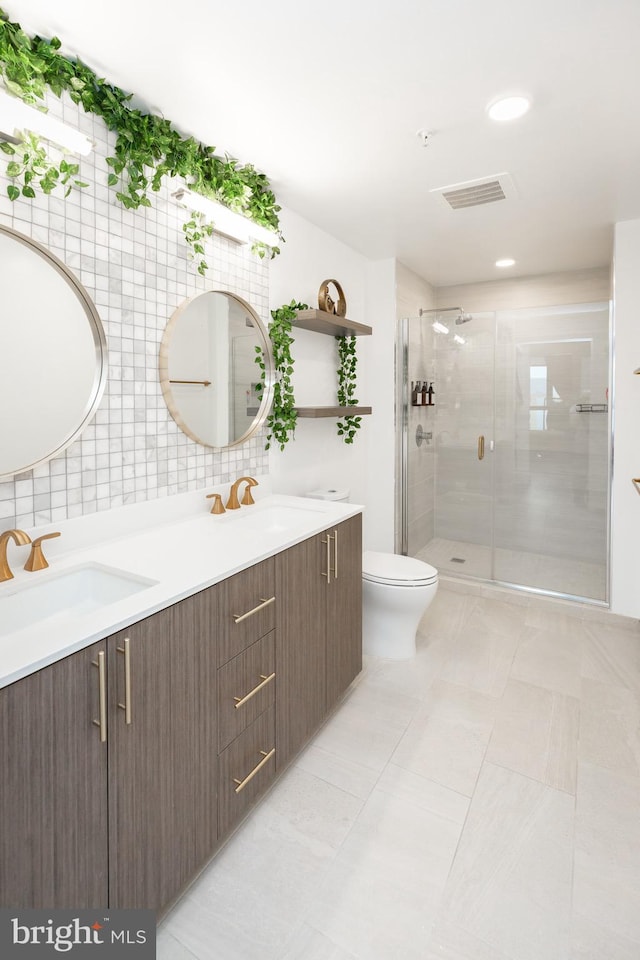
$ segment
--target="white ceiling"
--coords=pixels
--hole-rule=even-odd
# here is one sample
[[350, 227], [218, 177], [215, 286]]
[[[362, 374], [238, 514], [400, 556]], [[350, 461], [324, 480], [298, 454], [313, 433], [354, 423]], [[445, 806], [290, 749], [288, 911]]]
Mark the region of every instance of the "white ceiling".
[[[513, 256], [518, 263], [510, 274], [524, 275], [604, 265], [610, 261], [613, 222], [640, 217], [640, 0], [353, 0], [327, 0], [313, 5], [294, 0], [193, 0], [183, 5], [160, 0], [112, 0], [100, 6], [81, 0], [1, 0], [7, 14], [31, 32], [61, 37], [64, 53], [78, 55], [105, 78], [137, 94], [150, 109], [164, 113], [181, 130], [257, 166], [269, 176], [279, 201], [372, 259], [396, 257], [436, 286], [505, 276], [493, 264], [498, 257]], [[432, 188], [508, 172], [517, 190], [514, 198], [472, 209], [453, 211], [429, 192]], [[512, 92], [525, 92], [534, 99], [530, 114], [510, 124], [493, 124], [484, 113], [488, 101]], [[429, 147], [422, 146], [415, 134], [422, 128], [433, 133]]]

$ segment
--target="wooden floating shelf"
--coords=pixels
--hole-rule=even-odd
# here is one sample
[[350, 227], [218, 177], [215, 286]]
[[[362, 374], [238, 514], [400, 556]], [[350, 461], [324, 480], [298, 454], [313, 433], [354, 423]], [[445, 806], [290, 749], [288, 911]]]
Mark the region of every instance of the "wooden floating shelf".
[[307, 418], [327, 418], [332, 417], [339, 418], [345, 416], [357, 416], [370, 415], [372, 412], [372, 406], [336, 406], [295, 407], [298, 417]]
[[295, 327], [333, 336], [366, 336], [372, 334], [372, 328], [366, 325], [354, 322], [343, 317], [339, 317], [317, 309], [306, 309], [298, 312], [293, 323]]

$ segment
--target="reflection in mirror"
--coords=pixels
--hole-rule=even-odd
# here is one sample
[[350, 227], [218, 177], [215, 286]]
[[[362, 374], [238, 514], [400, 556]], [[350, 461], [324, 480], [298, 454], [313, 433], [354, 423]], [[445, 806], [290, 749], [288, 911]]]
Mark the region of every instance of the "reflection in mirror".
[[2, 426], [0, 430], [0, 479], [25, 471], [61, 453], [81, 432], [95, 413], [104, 389], [106, 378], [106, 343], [101, 323], [92, 301], [83, 287], [62, 262], [38, 243], [4, 226], [0, 226], [0, 406]]
[[[163, 394], [171, 415], [183, 431], [195, 441], [207, 446], [220, 449], [246, 441], [263, 423], [270, 407], [272, 394], [272, 366], [270, 346], [266, 330], [254, 310], [241, 297], [221, 291], [209, 291], [184, 302], [175, 312], [166, 327], [160, 350], [160, 378]], [[264, 362], [266, 371], [263, 395], [256, 389], [261, 379], [260, 361]]]

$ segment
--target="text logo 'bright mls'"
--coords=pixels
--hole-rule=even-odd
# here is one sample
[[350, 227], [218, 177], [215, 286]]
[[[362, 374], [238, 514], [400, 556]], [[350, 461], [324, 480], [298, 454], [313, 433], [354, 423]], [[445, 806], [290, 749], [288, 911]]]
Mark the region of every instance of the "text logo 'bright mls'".
[[114, 910], [103, 916], [87, 910], [28, 910], [12, 911], [0, 908], [0, 957], [22, 957], [26, 960], [33, 958], [51, 956], [52, 951], [65, 954], [74, 951], [73, 956], [79, 960], [88, 957], [96, 957], [109, 958], [134, 956], [140, 960], [150, 960], [155, 957], [155, 916], [152, 910]]

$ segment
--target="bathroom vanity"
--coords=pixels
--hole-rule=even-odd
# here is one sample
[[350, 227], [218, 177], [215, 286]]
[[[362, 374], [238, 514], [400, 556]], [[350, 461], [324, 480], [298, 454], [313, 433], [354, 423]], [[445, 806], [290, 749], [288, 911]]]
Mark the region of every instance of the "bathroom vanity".
[[[68, 555], [34, 576], [38, 585], [58, 577], [61, 585], [80, 566], [120, 570], [140, 579], [141, 588], [90, 613], [58, 613], [0, 638], [0, 819], [0, 903], [5, 907], [147, 907], [163, 913], [211, 857], [325, 719], [361, 668], [361, 507], [271, 496], [255, 505], [218, 518], [207, 514], [158, 527]], [[21, 594], [28, 608], [31, 583], [24, 575], [0, 587], [0, 621], [5, 601]]]

